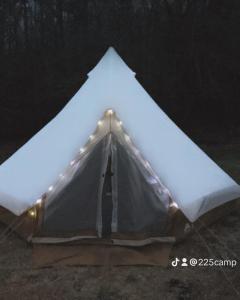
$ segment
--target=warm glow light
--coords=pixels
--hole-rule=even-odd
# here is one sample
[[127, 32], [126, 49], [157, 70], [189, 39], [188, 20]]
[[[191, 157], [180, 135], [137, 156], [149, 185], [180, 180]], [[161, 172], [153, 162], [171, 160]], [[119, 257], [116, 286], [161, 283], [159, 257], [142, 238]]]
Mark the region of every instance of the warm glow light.
[[113, 114], [113, 110], [111, 109], [110, 108], [107, 112], [108, 115], [112, 115]]
[[98, 121], [98, 126], [100, 126], [104, 123], [102, 121]]
[[50, 191], [54, 190], [53, 189], [53, 186], [51, 186], [47, 189]]
[[119, 121], [118, 124], [120, 126], [122, 126], [122, 121]]
[[37, 199], [36, 204], [41, 204], [42, 202], [42, 198], [38, 198], [40, 199]]
[[94, 139], [94, 135], [90, 135], [89, 138], [91, 141]]
[[173, 207], [177, 209], [179, 208], [176, 202], [171, 202], [170, 205], [170, 207]]
[[36, 217], [36, 211], [33, 209], [32, 209], [28, 211], [29, 216], [33, 218]]

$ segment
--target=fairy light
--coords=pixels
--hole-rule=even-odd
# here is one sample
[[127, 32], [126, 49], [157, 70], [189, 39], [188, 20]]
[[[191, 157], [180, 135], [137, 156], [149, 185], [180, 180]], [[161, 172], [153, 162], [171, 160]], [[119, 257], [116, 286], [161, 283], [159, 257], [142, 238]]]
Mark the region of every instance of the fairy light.
[[89, 138], [91, 141], [94, 139], [94, 135], [90, 135]]
[[131, 140], [129, 136], [125, 134], [125, 140], [128, 142], [132, 141]]
[[98, 123], [98, 126], [100, 126], [104, 123], [101, 121], [102, 120], [98, 121], [97, 125]]
[[158, 182], [158, 180], [154, 177], [150, 177], [148, 180], [149, 183], [153, 185], [153, 184], [157, 184]]
[[36, 204], [39, 204], [39, 206], [42, 202], [42, 198], [40, 198], [36, 200]]
[[61, 173], [60, 172], [59, 176], [62, 180], [64, 177], [65, 176]]
[[86, 150], [84, 148], [80, 148], [79, 152], [80, 150], [80, 153], [82, 153]]
[[150, 165], [148, 161], [147, 161], [145, 161], [145, 167], [148, 167], [149, 169]]
[[174, 208], [178, 209], [179, 207], [176, 202], [172, 201], [170, 204], [170, 207], [174, 207]]
[[37, 217], [36, 216], [36, 212], [35, 209], [30, 209], [28, 212], [29, 216], [33, 218]]
[[140, 151], [136, 148], [134, 148], [134, 151], [135, 155], [139, 156], [140, 155]]
[[113, 114], [113, 110], [112, 109], [109, 109], [108, 111], [107, 109], [107, 113], [108, 115], [112, 115]]
[[70, 163], [71, 167], [72, 166], [75, 164], [75, 160], [72, 160]]
[[120, 121], [116, 124], [118, 124], [118, 126], [122, 126], [122, 121]]
[[53, 190], [53, 186], [51, 186], [48, 188], [48, 192], [49, 190], [50, 192]]

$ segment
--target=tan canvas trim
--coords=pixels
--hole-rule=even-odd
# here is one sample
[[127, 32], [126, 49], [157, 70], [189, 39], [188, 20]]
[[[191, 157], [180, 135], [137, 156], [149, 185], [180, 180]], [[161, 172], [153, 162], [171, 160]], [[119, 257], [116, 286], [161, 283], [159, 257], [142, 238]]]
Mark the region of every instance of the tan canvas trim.
[[85, 239], [95, 239], [99, 238], [95, 235], [91, 236], [87, 235], [85, 236], [77, 236], [65, 238], [55, 237], [33, 237], [32, 240], [33, 243], [39, 243], [50, 244], [54, 244], [63, 243], [72, 242]]
[[114, 245], [123, 246], [136, 247], [140, 247], [148, 245], [155, 243], [173, 243], [176, 241], [175, 237], [152, 237], [142, 240], [126, 240], [116, 239], [112, 239], [112, 241]]
[[117, 239], [103, 240], [99, 240], [97, 236], [91, 236], [87, 235], [85, 236], [77, 236], [69, 238], [47, 237], [34, 237], [32, 238], [32, 242], [38, 244], [53, 244], [68, 243], [83, 240], [89, 240], [89, 242], [94, 240], [99, 242], [99, 244], [103, 243], [106, 244], [110, 244], [118, 246], [139, 247], [145, 246], [148, 245], [155, 243], [173, 243], [176, 241], [175, 237], [152, 237], [142, 240], [130, 240], [132, 239], [125, 240]]

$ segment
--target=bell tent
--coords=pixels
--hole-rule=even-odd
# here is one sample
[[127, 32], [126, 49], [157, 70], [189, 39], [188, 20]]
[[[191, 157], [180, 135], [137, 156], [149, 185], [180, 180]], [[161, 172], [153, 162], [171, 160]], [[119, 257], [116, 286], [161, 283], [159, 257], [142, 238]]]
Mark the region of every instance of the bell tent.
[[147, 237], [166, 237], [175, 212], [181, 211], [190, 223], [196, 221], [199, 217], [212, 209], [240, 196], [240, 186], [218, 166], [195, 144], [189, 139], [157, 105], [135, 78], [135, 74], [124, 62], [112, 47], [107, 52], [96, 66], [88, 75], [88, 79], [61, 112], [15, 153], [0, 166], [0, 205], [7, 212], [20, 218], [28, 240], [39, 242], [60, 242], [91, 238], [98, 238], [116, 235], [120, 240], [122, 236], [137, 235]]

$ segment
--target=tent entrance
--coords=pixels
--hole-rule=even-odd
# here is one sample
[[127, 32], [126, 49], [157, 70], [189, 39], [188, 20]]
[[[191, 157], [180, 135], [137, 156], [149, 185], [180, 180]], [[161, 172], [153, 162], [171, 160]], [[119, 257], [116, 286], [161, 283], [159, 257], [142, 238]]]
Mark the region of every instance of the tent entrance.
[[50, 198], [46, 202], [44, 209], [44, 215], [42, 225], [42, 232], [44, 236], [79, 237], [86, 237], [111, 238], [117, 235], [130, 235], [134, 234], [146, 236], [156, 236], [165, 235], [169, 220], [169, 205], [170, 199], [166, 189], [162, 184], [152, 169], [149, 163], [145, 161], [138, 150], [122, 128], [116, 127], [118, 121], [111, 116], [110, 125], [110, 129], [103, 134], [92, 144], [76, 164], [69, 180]]
[[112, 161], [111, 154], [108, 158], [108, 162], [107, 166], [103, 188], [102, 199], [102, 205], [101, 209], [102, 213], [102, 234], [101, 234], [103, 238], [107, 238], [111, 237], [111, 232], [112, 232], [111, 228], [112, 222], [113, 204], [112, 199], [112, 176], [114, 176], [114, 172], [113, 174], [112, 169], [111, 163]]

